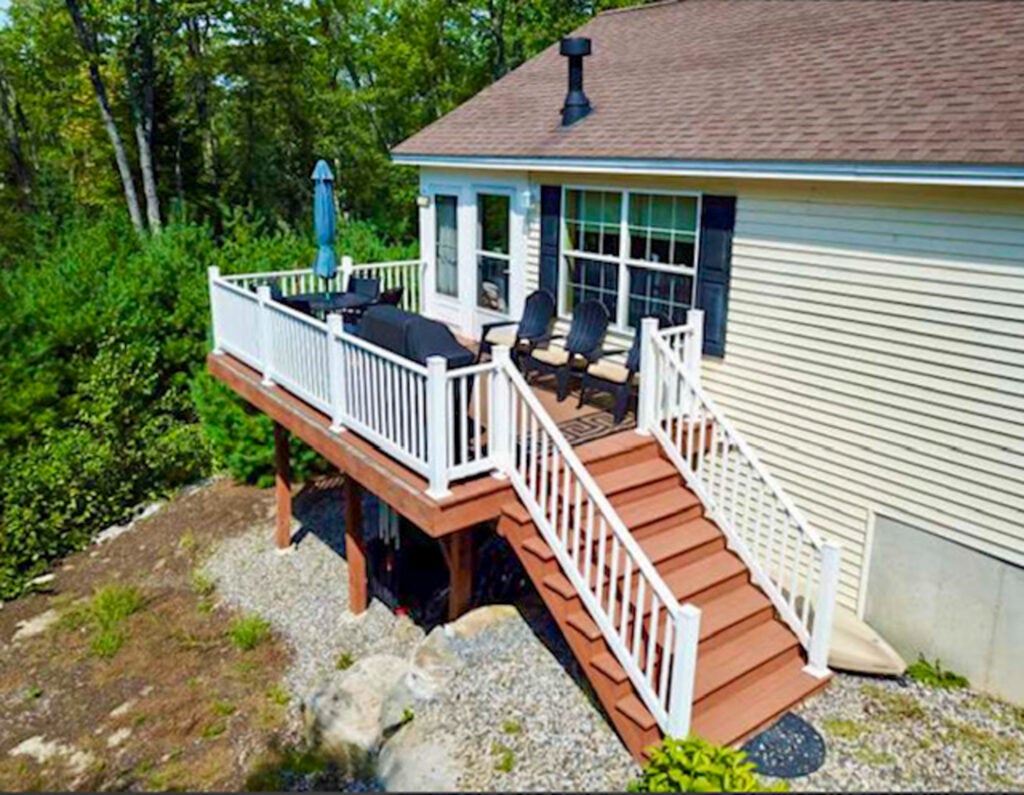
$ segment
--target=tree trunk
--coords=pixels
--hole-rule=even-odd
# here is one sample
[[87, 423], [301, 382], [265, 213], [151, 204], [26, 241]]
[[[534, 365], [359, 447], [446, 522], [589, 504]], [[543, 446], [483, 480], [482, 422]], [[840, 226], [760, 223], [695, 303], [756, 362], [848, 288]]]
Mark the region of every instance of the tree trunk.
[[116, 125], [98, 63], [98, 47], [84, 20], [77, 0], [65, 0], [79, 41], [86, 54], [90, 79], [100, 109], [102, 121], [112, 145], [131, 220], [137, 232], [142, 233], [146, 230], [125, 146]]
[[23, 122], [12, 87], [4, 74], [0, 72], [0, 116], [6, 135], [8, 148], [11, 158], [13, 176], [17, 192], [19, 210], [28, 211], [32, 209], [33, 174], [25, 155], [22, 144], [21, 133]]
[[162, 228], [153, 154], [153, 133], [155, 121], [155, 62], [153, 46], [153, 35], [154, 15], [153, 0], [148, 0], [145, 12], [141, 7], [141, 2], [136, 1], [138, 62], [139, 68], [139, 79], [134, 81], [139, 95], [133, 103], [136, 111], [135, 131], [146, 204], [147, 218], [151, 232], [158, 234]]

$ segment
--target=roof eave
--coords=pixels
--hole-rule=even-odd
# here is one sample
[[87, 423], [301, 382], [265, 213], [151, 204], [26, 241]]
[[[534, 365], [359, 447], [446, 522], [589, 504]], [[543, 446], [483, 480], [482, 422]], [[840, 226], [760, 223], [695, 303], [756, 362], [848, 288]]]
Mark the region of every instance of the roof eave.
[[611, 173], [653, 176], [711, 177], [741, 179], [819, 180], [841, 182], [861, 182], [1019, 188], [1024, 187], [1024, 165], [942, 164], [799, 161], [723, 161], [523, 156], [439, 155], [392, 152], [395, 164], [444, 168], [547, 171], [585, 173]]

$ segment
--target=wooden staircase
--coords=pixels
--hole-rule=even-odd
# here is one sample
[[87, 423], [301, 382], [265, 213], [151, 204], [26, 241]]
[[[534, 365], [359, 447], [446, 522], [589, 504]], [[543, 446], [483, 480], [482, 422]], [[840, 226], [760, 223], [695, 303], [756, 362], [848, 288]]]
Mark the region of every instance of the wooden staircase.
[[[829, 681], [805, 673], [806, 656], [791, 628], [778, 618], [769, 599], [751, 580], [743, 561], [728, 549], [721, 530], [705, 517], [700, 500], [687, 488], [674, 465], [661, 456], [659, 445], [651, 438], [626, 431], [574, 449], [624, 523], [680, 603], [689, 602], [702, 609], [692, 716], [692, 732], [718, 744], [737, 744], [822, 687]], [[660, 730], [570, 583], [522, 504], [517, 501], [505, 505], [498, 529], [510, 542], [587, 675], [614, 726], [633, 755], [642, 760], [643, 749], [661, 739]], [[609, 560], [601, 576], [609, 578]]]

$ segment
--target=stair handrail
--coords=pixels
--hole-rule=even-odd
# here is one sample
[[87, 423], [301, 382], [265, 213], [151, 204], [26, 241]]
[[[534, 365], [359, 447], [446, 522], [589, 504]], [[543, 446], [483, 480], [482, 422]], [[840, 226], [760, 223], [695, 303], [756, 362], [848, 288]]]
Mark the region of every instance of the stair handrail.
[[[501, 475], [507, 475], [535, 524], [641, 698], [664, 732], [673, 736], [685, 736], [689, 733], [701, 610], [690, 604], [680, 604], [618, 515], [608, 499], [511, 360], [506, 346], [495, 346], [493, 357], [504, 377], [495, 380], [494, 419], [489, 430], [493, 458], [500, 463]], [[603, 587], [606, 544], [611, 548], [607, 589]], [[651, 602], [646, 641], [640, 644], [646, 617], [645, 598]], [[660, 604], [670, 619], [658, 626]], [[661, 655], [657, 654], [659, 633], [663, 633]], [[636, 577], [635, 593], [630, 594], [634, 573]], [[600, 538], [594, 548], [595, 525]], [[564, 488], [559, 502], [559, 480]], [[602, 604], [602, 596], [607, 600], [610, 610]], [[597, 577], [593, 577], [595, 552]], [[585, 548], [580, 556], [581, 539]]]
[[[666, 331], [687, 337], [684, 343], [670, 345], [654, 319], [642, 321], [641, 405], [645, 408], [638, 429], [653, 434], [725, 535], [730, 545], [747, 566], [754, 581], [766, 592], [782, 619], [791, 627], [808, 653], [807, 672], [818, 677], [828, 675], [828, 654], [837, 594], [841, 552], [839, 544], [822, 539], [764, 464], [700, 383], [700, 359], [703, 313], [692, 310], [689, 326]], [[753, 531], [751, 527], [751, 478], [765, 487], [757, 493]], [[765, 538], [762, 529], [771, 534], [781, 512], [784, 535], [779, 539]], [[711, 443], [708, 465], [702, 453], [693, 467], [694, 454]], [[744, 495], [739, 495], [741, 465], [746, 473]], [[811, 590], [816, 577], [818, 586], [811, 615]], [[797, 529], [793, 548], [789, 547], [790, 527]], [[742, 523], [737, 522], [737, 509], [742, 496]], [[766, 497], [771, 517], [764, 528]], [[773, 558], [778, 577], [771, 576], [772, 563], [764, 558]], [[729, 505], [724, 504], [730, 486], [733, 493]], [[728, 457], [733, 449], [738, 454], [734, 464]], [[720, 462], [718, 456], [719, 441], [723, 442]], [[805, 542], [809, 548], [803, 561]], [[686, 440], [685, 456], [680, 450]]]

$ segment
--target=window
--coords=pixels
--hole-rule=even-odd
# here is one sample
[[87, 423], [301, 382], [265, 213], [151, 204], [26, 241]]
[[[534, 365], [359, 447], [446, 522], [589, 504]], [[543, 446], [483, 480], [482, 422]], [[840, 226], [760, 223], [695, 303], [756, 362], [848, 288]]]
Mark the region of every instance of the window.
[[578, 302], [591, 299], [601, 300], [610, 312], [614, 324], [622, 328], [637, 327], [643, 317], [652, 314], [664, 315], [673, 323], [685, 323], [686, 311], [692, 306], [695, 287], [699, 197], [689, 195], [573, 189], [566, 189], [563, 217], [565, 284], [563, 311], [569, 314]]
[[435, 195], [436, 229], [435, 262], [436, 263], [435, 284], [437, 293], [448, 296], [457, 297], [458, 293], [458, 245], [457, 222], [457, 197], [448, 195]]
[[477, 194], [478, 229], [477, 240], [477, 287], [479, 307], [507, 314], [509, 304], [510, 240], [510, 197], [506, 195], [490, 194]]

